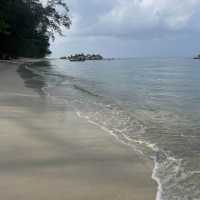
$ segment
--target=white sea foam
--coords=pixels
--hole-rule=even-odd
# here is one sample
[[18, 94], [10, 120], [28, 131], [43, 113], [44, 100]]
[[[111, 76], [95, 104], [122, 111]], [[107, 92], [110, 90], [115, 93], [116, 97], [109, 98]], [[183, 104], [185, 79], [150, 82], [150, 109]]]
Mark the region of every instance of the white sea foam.
[[[163, 184], [168, 185], [168, 181], [169, 183], [174, 177], [177, 174], [182, 170], [182, 161], [181, 159], [177, 159], [171, 156], [167, 155], [167, 153], [163, 152], [163, 153], [166, 157], [164, 161], [158, 162], [155, 156], [154, 158], [153, 156], [154, 166], [152, 174], [152, 178], [157, 184], [157, 189], [156, 200], [164, 200], [164, 191]], [[156, 152], [160, 152], [160, 151], [156, 144], [153, 144], [147, 141], [139, 139], [134, 139], [128, 136], [124, 133], [124, 131], [117, 129], [111, 130], [104, 126], [90, 119], [90, 116], [87, 116], [78, 111], [76, 112], [77, 116], [85, 119], [90, 123], [101, 128], [103, 130], [107, 132], [111, 135], [115, 137], [118, 141], [133, 148], [135, 152], [145, 155], [144, 154], [142, 150], [140, 150], [139, 145], [144, 146], [152, 150], [156, 153]], [[188, 178], [189, 175], [197, 174], [200, 173], [200, 171], [194, 171], [184, 175], [182, 172], [182, 177], [179, 177], [179, 181]], [[168, 189], [172, 187], [176, 187], [178, 179], [174, 184], [169, 184]], [[163, 172], [163, 170], [168, 170], [168, 168], [171, 169], [171, 174], [167, 174], [169, 173], [167, 171]], [[162, 173], [166, 173], [165, 177], [159, 175], [159, 174], [162, 170]]]
[[158, 186], [157, 189], [156, 200], [162, 200], [161, 195], [162, 197], [162, 192], [163, 190], [161, 181], [158, 177], [157, 174], [156, 174], [159, 168], [159, 164], [156, 160], [156, 158], [154, 158], [154, 167], [152, 175], [152, 179], [156, 181]]
[[32, 97], [30, 98], [34, 97], [37, 98], [38, 96], [39, 95], [26, 94], [22, 93], [10, 92], [11, 93], [7, 92], [2, 92], [1, 91], [0, 96], [6, 97], [4, 96], [13, 96], [26, 97]]
[[[155, 151], [158, 151], [158, 147], [154, 144], [152, 144], [146, 141], [140, 140], [135, 140], [129, 137], [125, 134], [123, 134], [123, 136], [127, 141], [125, 142], [124, 140], [120, 139], [120, 137], [111, 130], [91, 120], [90, 120], [89, 116], [83, 115], [78, 111], [76, 111], [77, 116], [85, 119], [90, 123], [97, 126], [103, 130], [107, 132], [113, 136], [120, 142], [124, 144], [133, 147], [135, 151], [136, 152], [140, 154], [144, 155], [142, 151], [137, 148], [134, 144], [134, 143], [137, 144], [144, 145]], [[154, 167], [152, 175], [152, 179], [156, 181], [158, 186], [157, 190], [156, 199], [157, 200], [163, 200], [161, 199], [162, 189], [162, 184], [159, 178], [156, 174], [158, 170], [159, 166], [158, 161], [157, 163], [156, 159], [152, 159], [154, 160]], [[121, 131], [119, 130], [118, 130], [119, 132]]]
[[112, 130], [110, 130], [104, 126], [101, 125], [93, 121], [88, 117], [90, 116], [80, 115], [82, 114], [78, 111], [76, 111], [76, 113], [78, 117], [86, 119], [88, 122], [100, 128], [116, 138], [118, 141], [124, 144], [127, 144], [123, 141], [119, 139], [121, 138], [117, 137], [119, 136], [115, 134], [114, 133]]

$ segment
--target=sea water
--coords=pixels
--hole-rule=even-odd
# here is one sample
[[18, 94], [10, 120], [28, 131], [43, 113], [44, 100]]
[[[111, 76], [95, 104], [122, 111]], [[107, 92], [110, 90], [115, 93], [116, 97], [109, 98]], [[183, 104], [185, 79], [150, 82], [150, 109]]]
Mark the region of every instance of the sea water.
[[152, 173], [152, 177], [158, 184], [157, 200], [200, 200], [200, 61], [187, 58], [135, 58], [131, 59], [123, 59], [96, 61], [76, 62], [71, 62], [64, 60], [48, 60], [30, 65], [21, 66], [18, 71], [21, 76], [25, 81], [26, 86], [36, 90], [42, 97], [53, 98], [64, 104], [70, 105], [79, 116], [84, 118], [102, 128], [125, 144], [133, 148], [142, 156], [153, 160], [155, 165]]

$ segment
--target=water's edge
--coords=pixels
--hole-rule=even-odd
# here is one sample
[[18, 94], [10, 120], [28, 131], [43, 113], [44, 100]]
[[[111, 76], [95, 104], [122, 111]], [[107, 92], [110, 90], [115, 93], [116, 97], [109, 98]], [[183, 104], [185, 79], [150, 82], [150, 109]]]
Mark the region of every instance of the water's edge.
[[[157, 189], [156, 200], [199, 200], [198, 196], [199, 192], [198, 185], [200, 172], [198, 169], [198, 160], [196, 160], [195, 155], [198, 155], [198, 126], [193, 128], [190, 119], [197, 120], [189, 116], [189, 120], [176, 111], [171, 111], [159, 106], [159, 102], [155, 101], [155, 105], [158, 106], [157, 110], [145, 107], [139, 110], [137, 107], [132, 113], [115, 99], [107, 97], [105, 93], [100, 93], [96, 88], [96, 83], [72, 75], [66, 71], [61, 73], [47, 63], [46, 67], [37, 68], [42, 64], [32, 66], [30, 64], [22, 66], [20, 74], [23, 76], [24, 71], [29, 74], [29, 79], [25, 81], [27, 86], [37, 90], [39, 94], [71, 106], [76, 113], [78, 117], [83, 118], [88, 122], [100, 128], [108, 133], [122, 143], [132, 148], [138, 154], [153, 163], [153, 169], [151, 178], [157, 183]], [[182, 89], [189, 89], [187, 88], [179, 88], [182, 96]], [[159, 97], [163, 104], [163, 95]], [[160, 77], [160, 68], [157, 69]], [[159, 78], [157, 84], [161, 84]], [[175, 99], [179, 102], [183, 99]], [[35, 88], [39, 84], [39, 88]], [[159, 92], [158, 88], [154, 88]]]
[[[156, 200], [162, 200], [161, 196], [162, 192], [162, 185], [160, 180], [159, 177], [156, 176], [156, 172], [158, 168], [158, 164], [155, 157], [149, 157], [145, 156], [143, 152], [135, 145], [132, 143], [139, 144], [143, 144], [152, 149], [152, 148], [157, 150], [157, 147], [155, 147], [155, 144], [151, 144], [145, 141], [135, 140], [132, 139], [127, 136], [128, 135], [123, 134], [123, 139], [116, 134], [115, 135], [114, 131], [110, 130], [106, 127], [92, 120], [89, 116], [85, 116], [80, 113], [77, 109], [76, 107], [72, 106], [73, 109], [78, 117], [81, 118], [85, 119], [87, 122], [95, 126], [108, 133], [118, 141], [123, 144], [130, 147], [140, 156], [142, 156], [142, 158], [152, 162], [152, 176], [148, 178], [152, 178], [152, 180], [154, 180], [157, 185], [157, 189]], [[22, 65], [20, 66], [22, 67], [34, 74], [41, 76], [41, 73], [31, 67], [32, 64], [34, 64], [30, 62]], [[49, 92], [48, 92], [51, 87], [52, 86], [44, 86], [42, 87], [41, 88], [42, 92], [48, 97], [54, 99], [54, 100], [59, 98], [59, 96], [51, 96]], [[66, 102], [67, 104], [70, 102]]]

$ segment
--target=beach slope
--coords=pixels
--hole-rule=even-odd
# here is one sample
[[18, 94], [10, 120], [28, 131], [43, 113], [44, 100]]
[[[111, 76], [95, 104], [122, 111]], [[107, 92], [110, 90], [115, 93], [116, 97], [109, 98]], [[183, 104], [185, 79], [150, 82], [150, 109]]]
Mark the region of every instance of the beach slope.
[[65, 110], [61, 109], [59, 102], [53, 101], [48, 97], [42, 96], [32, 89], [25, 87], [24, 82], [17, 72], [18, 64], [1, 63], [0, 64], [0, 125], [1, 129], [0, 134], [0, 189], [1, 199], [8, 200], [45, 200], [43, 199], [53, 200], [155, 200], [156, 192], [156, 183], [151, 179], [152, 171], [152, 164], [133, 151], [133, 149], [117, 140], [112, 136], [94, 125], [90, 124], [84, 119], [78, 117], [74, 111], [66, 105]]

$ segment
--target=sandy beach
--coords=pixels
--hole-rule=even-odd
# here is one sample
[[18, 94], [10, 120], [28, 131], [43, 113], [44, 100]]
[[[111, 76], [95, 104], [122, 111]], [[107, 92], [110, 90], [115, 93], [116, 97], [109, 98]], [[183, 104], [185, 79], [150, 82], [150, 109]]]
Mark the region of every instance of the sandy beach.
[[9, 63], [0, 62], [0, 159], [0, 189], [1, 199], [6, 200], [42, 200], [46, 199], [51, 200], [155, 200], [157, 187], [155, 181], [151, 179], [153, 163], [148, 161], [133, 151], [133, 149], [117, 140], [106, 132], [82, 119], [78, 117], [74, 111], [66, 106], [64, 111], [58, 104], [47, 97], [42, 97], [35, 91], [24, 86], [24, 81], [17, 72], [18, 65]]

